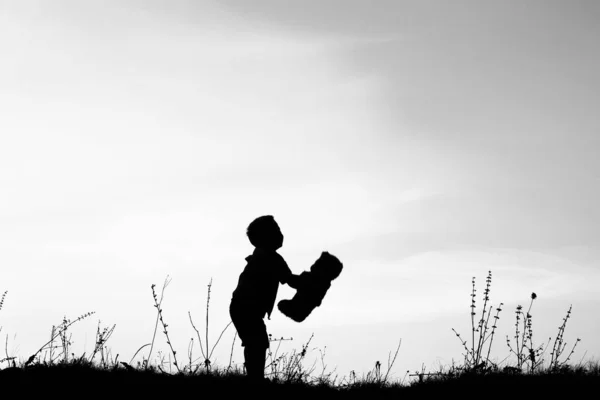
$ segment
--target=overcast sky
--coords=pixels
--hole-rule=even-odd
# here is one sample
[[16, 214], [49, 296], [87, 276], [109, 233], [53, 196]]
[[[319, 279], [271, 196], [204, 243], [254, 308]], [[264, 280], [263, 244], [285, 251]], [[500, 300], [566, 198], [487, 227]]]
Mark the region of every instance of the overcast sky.
[[[281, 253], [296, 274], [309, 267], [324, 249], [338, 256], [346, 267], [321, 306], [301, 325], [276, 312], [267, 327], [275, 336], [295, 337], [286, 347], [298, 347], [314, 332], [314, 346], [327, 346], [328, 365], [344, 372], [369, 370], [376, 360], [384, 360], [402, 337], [397, 373], [461, 359], [461, 347], [450, 328], [468, 332], [471, 278], [476, 275], [480, 294], [488, 269], [493, 271], [492, 301], [506, 303], [502, 323], [509, 335], [515, 305], [527, 303], [532, 290], [539, 294], [533, 312], [540, 339], [553, 335], [570, 304], [574, 305], [566, 340], [582, 339], [578, 356], [599, 357], [598, 284], [600, 280], [600, 121], [600, 5], [594, 1], [266, 1], [0, 1], [0, 291], [10, 291], [0, 315], [3, 336], [9, 334], [9, 350], [25, 359], [45, 341], [52, 325], [92, 310], [97, 314], [74, 330], [75, 345], [90, 351], [96, 323], [118, 324], [110, 344], [126, 360], [151, 339], [154, 321], [150, 284], [172, 277], [163, 309], [182, 355], [193, 333], [186, 311], [203, 319], [207, 283], [213, 278], [211, 326], [216, 331], [228, 322], [228, 303], [251, 248], [244, 229], [257, 215], [274, 214], [286, 238]], [[226, 364], [234, 331], [228, 331], [219, 355]], [[508, 354], [504, 339], [495, 344], [500, 360]], [[289, 298], [295, 292], [283, 286], [278, 298]], [[238, 345], [233, 359], [243, 362]]]

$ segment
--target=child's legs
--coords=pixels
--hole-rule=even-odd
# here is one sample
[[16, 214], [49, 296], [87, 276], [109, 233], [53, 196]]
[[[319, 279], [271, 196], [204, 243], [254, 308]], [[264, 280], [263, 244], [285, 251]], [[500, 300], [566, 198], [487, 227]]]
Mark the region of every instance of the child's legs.
[[254, 379], [260, 380], [264, 378], [264, 373], [266, 357], [266, 349], [262, 346], [257, 346], [247, 345], [244, 349], [245, 364], [248, 377]]
[[248, 377], [255, 378], [260, 380], [264, 378], [264, 372], [266, 356], [266, 351], [269, 346], [269, 341], [264, 322], [262, 319], [257, 319], [248, 324], [245, 329], [246, 335], [243, 343], [244, 351], [245, 363]]
[[235, 327], [241, 340], [244, 351], [245, 362], [247, 373], [249, 377], [264, 378], [264, 371], [266, 354], [266, 350], [269, 346], [269, 341], [265, 325], [262, 317], [238, 304], [233, 304], [230, 308], [230, 314]]

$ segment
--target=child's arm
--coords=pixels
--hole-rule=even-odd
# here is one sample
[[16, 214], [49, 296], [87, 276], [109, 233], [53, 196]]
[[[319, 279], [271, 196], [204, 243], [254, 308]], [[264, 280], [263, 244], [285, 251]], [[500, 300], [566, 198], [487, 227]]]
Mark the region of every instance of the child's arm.
[[289, 267], [283, 258], [277, 253], [278, 258], [278, 262], [279, 280], [281, 284], [286, 284], [295, 289], [299, 289], [298, 288], [301, 284], [300, 275], [294, 275]]
[[293, 275], [292, 273], [288, 280], [287, 284], [291, 287], [297, 290], [302, 289], [310, 285], [310, 273], [306, 271], [303, 271], [301, 274], [297, 275]]
[[292, 288], [297, 289], [299, 288], [301, 279], [300, 280], [300, 275], [294, 275], [293, 273], [289, 275], [286, 283]]

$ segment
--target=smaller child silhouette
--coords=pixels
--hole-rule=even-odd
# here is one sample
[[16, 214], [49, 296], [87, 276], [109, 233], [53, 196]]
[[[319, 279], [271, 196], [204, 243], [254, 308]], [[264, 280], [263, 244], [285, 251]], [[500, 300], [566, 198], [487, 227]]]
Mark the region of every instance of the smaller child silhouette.
[[245, 366], [248, 377], [259, 380], [264, 378], [266, 351], [270, 344], [263, 318], [266, 314], [270, 318], [276, 299], [279, 284], [286, 284], [296, 288], [295, 281], [299, 276], [293, 275], [283, 257], [275, 251], [283, 245], [283, 235], [272, 215], [257, 217], [247, 228], [247, 236], [255, 249], [252, 255], [246, 257], [247, 265], [239, 277], [238, 284], [232, 295], [230, 307], [230, 316], [241, 340], [244, 350]]
[[303, 322], [316, 307], [320, 306], [324, 297], [331, 285], [331, 281], [337, 278], [343, 269], [342, 263], [334, 256], [326, 252], [322, 252], [321, 257], [310, 267], [310, 272], [304, 271], [299, 275], [295, 284], [297, 292], [291, 300], [283, 300], [278, 303], [279, 310], [285, 315], [297, 322]]

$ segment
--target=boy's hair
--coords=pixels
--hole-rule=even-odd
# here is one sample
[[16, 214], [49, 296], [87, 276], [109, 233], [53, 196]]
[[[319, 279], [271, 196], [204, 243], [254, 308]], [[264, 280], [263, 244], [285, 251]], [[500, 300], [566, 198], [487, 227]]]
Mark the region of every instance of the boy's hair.
[[273, 232], [280, 232], [279, 226], [272, 215], [266, 215], [257, 218], [250, 223], [247, 229], [247, 236], [253, 246], [258, 247], [263, 247], [268, 239], [273, 237]]

